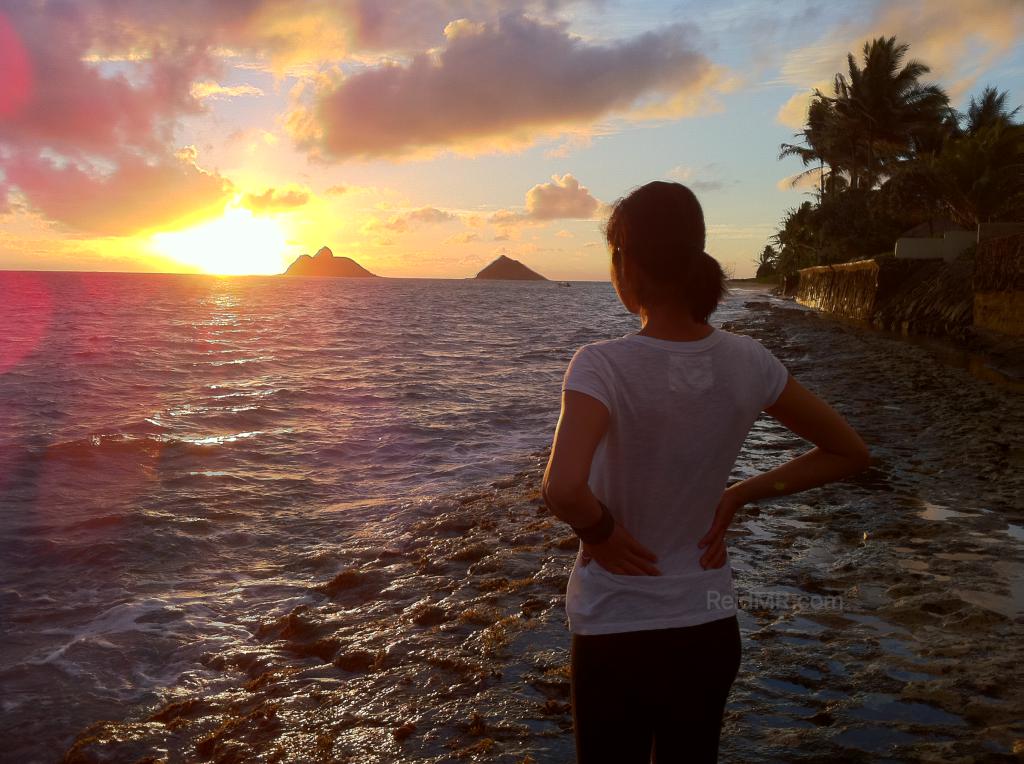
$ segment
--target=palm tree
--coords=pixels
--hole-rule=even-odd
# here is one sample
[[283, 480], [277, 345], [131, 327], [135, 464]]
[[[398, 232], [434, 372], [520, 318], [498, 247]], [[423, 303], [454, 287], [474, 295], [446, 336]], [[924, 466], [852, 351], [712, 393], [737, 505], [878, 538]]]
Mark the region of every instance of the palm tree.
[[972, 97], [965, 116], [965, 132], [969, 135], [974, 135], [984, 128], [999, 125], [1007, 125], [1014, 124], [1014, 118], [1020, 110], [1019, 106], [1008, 112], [1007, 107], [1008, 92], [1004, 91], [1000, 92], [993, 86], [986, 86], [978, 98]]
[[833, 86], [834, 95], [829, 99], [833, 105], [837, 125], [853, 144], [848, 161], [851, 187], [858, 189], [871, 189], [901, 161], [915, 154], [915, 142], [949, 119], [952, 112], [947, 94], [938, 86], [921, 84], [920, 79], [931, 70], [917, 59], [904, 62], [909, 48], [908, 44], [897, 44], [895, 37], [875, 39], [863, 46], [863, 66], [859, 66], [852, 53], [847, 56], [848, 75], [837, 74]]
[[776, 267], [778, 254], [771, 245], [766, 245], [756, 261], [758, 266], [755, 277], [759, 278], [772, 275], [776, 272]]
[[815, 222], [816, 209], [809, 201], [805, 201], [797, 208], [788, 210], [779, 231], [771, 237], [779, 247], [776, 262], [777, 271], [784, 274], [791, 273], [801, 268], [818, 264], [820, 245], [819, 228]]
[[810, 168], [792, 178], [792, 185], [796, 186], [799, 181], [816, 172], [819, 177], [819, 199], [838, 188], [839, 176], [843, 169], [844, 146], [848, 141], [837, 122], [832, 102], [816, 89], [809, 106], [806, 127], [795, 135], [802, 139], [802, 144], [781, 144], [778, 159], [782, 159], [791, 156], [800, 158], [804, 166]]
[[1024, 215], [1024, 125], [997, 122], [990, 124], [981, 123], [973, 134], [969, 133], [948, 141], [939, 156], [924, 159], [924, 169], [936, 197], [945, 207], [952, 219], [959, 224], [972, 227], [984, 222], [1021, 220]]
[[967, 110], [950, 129], [938, 150], [919, 153], [915, 161], [905, 163], [892, 178], [890, 197], [898, 205], [935, 211], [966, 227], [973, 227], [983, 222], [1019, 220], [1024, 214], [1024, 126], [1013, 122], [1021, 107], [1010, 110], [1007, 104], [1008, 94], [988, 85], [978, 97], [972, 97]]

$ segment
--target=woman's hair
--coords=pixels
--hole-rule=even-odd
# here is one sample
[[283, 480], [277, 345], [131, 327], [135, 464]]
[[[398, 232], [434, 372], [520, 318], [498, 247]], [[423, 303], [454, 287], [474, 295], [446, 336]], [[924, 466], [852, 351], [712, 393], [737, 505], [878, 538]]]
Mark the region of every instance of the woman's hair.
[[727, 291], [725, 275], [719, 263], [704, 251], [706, 235], [703, 213], [697, 198], [690, 189], [679, 183], [655, 181], [634, 190], [615, 204], [604, 232], [612, 253], [612, 278], [619, 292], [632, 295], [640, 307], [648, 309], [655, 305], [676, 304], [686, 308], [695, 321], [706, 323]]

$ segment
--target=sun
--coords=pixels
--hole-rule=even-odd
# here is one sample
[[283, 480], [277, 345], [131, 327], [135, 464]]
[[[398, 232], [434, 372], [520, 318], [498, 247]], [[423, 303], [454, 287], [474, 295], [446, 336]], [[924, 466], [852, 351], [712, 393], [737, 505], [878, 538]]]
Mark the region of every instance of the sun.
[[287, 247], [285, 235], [279, 223], [271, 218], [257, 216], [246, 208], [230, 208], [219, 218], [179, 231], [155, 233], [151, 238], [152, 248], [160, 254], [186, 265], [198, 268], [209, 274], [238, 275], [279, 274], [283, 269]]

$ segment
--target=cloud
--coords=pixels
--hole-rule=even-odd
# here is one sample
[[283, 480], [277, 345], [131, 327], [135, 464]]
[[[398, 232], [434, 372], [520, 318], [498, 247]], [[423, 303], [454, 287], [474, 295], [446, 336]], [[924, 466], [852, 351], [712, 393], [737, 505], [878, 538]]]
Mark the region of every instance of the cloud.
[[[104, 7], [95, 3], [5, 3], [0, 14], [1, 56], [4, 73], [0, 91], [7, 92], [13, 82], [14, 95], [0, 97], [5, 112], [0, 120], [0, 170], [33, 208], [72, 228], [103, 235], [124, 235], [145, 227], [162, 224], [224, 199], [225, 179], [196, 168], [194, 154], [175, 158], [171, 147], [179, 117], [200, 112], [202, 104], [190, 93], [193, 81], [216, 74], [219, 64], [204, 43], [181, 38], [153, 42], [143, 57], [123, 56], [124, 61], [112, 66], [92, 57], [101, 48], [129, 49], [122, 25], [104, 25]], [[8, 74], [11, 58], [23, 65], [12, 80]]]
[[405, 214], [402, 219], [409, 223], [416, 224], [424, 224], [448, 222], [457, 218], [455, 214], [437, 209], [433, 207], [424, 207], [412, 211]]
[[258, 195], [250, 193], [245, 194], [242, 200], [244, 206], [255, 212], [267, 212], [298, 207], [304, 205], [309, 201], [310, 195], [307, 191], [299, 189], [280, 190], [273, 188], [268, 188], [263, 193]]
[[263, 96], [264, 92], [258, 87], [248, 84], [225, 86], [213, 81], [193, 82], [190, 91], [192, 97], [200, 100], [209, 99], [222, 99], [243, 96]]
[[570, 174], [560, 176], [552, 176], [552, 182], [534, 185], [526, 194], [526, 213], [529, 218], [537, 220], [549, 220], [570, 218], [587, 219], [593, 217], [600, 207], [600, 202], [591, 195], [588, 189], [580, 185], [577, 179]]
[[809, 172], [803, 171], [780, 179], [775, 186], [780, 190], [785, 191], [799, 190], [803, 191], [817, 189], [819, 185], [819, 176], [817, 172]]
[[482, 240], [480, 236], [477, 232], [466, 231], [454, 235], [446, 239], [446, 243], [466, 244]]
[[592, 219], [605, 209], [603, 203], [598, 200], [572, 175], [568, 173], [562, 176], [553, 175], [550, 182], [535, 185], [525, 194], [525, 207], [524, 211], [498, 210], [489, 217], [488, 221], [498, 226], [509, 226], [524, 223], [540, 223], [561, 219]]
[[458, 219], [456, 214], [428, 206], [391, 216], [385, 220], [378, 218], [372, 218], [363, 225], [362, 230], [366, 233], [384, 230], [395, 232], [404, 232], [425, 225], [445, 223]]
[[859, 61], [864, 43], [880, 36], [896, 36], [898, 41], [910, 44], [909, 56], [931, 66], [930, 80], [945, 85], [954, 103], [978, 84], [978, 77], [997, 60], [1015, 49], [1024, 33], [1024, 4], [1016, 0], [907, 0], [899, 4], [876, 0], [874, 11], [866, 16], [858, 13], [857, 20], [840, 24], [814, 43], [791, 52], [782, 65], [782, 81], [802, 89], [780, 106], [776, 120], [796, 130], [803, 126], [813, 86], [829, 91], [834, 73], [847, 71], [846, 52], [852, 52]]
[[190, 154], [186, 151], [183, 159], [175, 158], [152, 164], [133, 154], [116, 156], [116, 169], [105, 175], [70, 162], [60, 166], [48, 159], [25, 155], [15, 156], [7, 161], [4, 168], [10, 182], [19, 188], [31, 205], [52, 220], [86, 233], [101, 236], [122, 236], [146, 229], [165, 226], [198, 211], [225, 204], [231, 184], [219, 175], [202, 170], [189, 160]]
[[680, 165], [673, 168], [667, 173], [667, 177], [677, 180], [687, 186], [696, 193], [718, 191], [735, 184], [736, 180], [726, 180], [721, 177], [721, 166], [717, 163], [709, 163], [695, 168]]
[[213, 73], [219, 65], [202, 44], [193, 44], [183, 40], [153, 47], [145, 60], [122, 65], [113, 74], [84, 59], [104, 35], [112, 45], [118, 41], [116, 29], [101, 30], [87, 3], [7, 3], [8, 21], [20, 47], [25, 51], [31, 88], [19, 106], [0, 120], [0, 144], [13, 145], [22, 151], [46, 148], [68, 156], [82, 156], [85, 151], [97, 154], [119, 151], [127, 147], [156, 151], [171, 139], [174, 121], [179, 115], [199, 112], [200, 104], [191, 94], [191, 83], [200, 76]]
[[803, 128], [807, 120], [810, 103], [816, 89], [826, 94], [831, 92], [831, 80], [820, 80], [810, 87], [792, 95], [779, 109], [776, 115], [776, 121], [795, 130], [799, 130]]
[[339, 196], [344, 194], [350, 189], [346, 186], [340, 185], [333, 185], [324, 190], [324, 194], [331, 196]]
[[[444, 42], [446, 25], [459, 16], [471, 17], [478, 22], [496, 21], [503, 13], [525, 13], [532, 16], [549, 16], [575, 0], [359, 0], [328, 2], [321, 0], [238, 0], [213, 4], [199, 3], [198, 8], [170, 3], [165, 11], [149, 11], [149, 17], [159, 16], [171, 31], [186, 28], [194, 24], [212, 28], [220, 44], [242, 56], [256, 56], [247, 62], [251, 68], [272, 70], [280, 74], [318, 70], [322, 63], [347, 59], [369, 64], [430, 49]], [[139, 0], [157, 7], [151, 0]]]
[[693, 46], [689, 27], [674, 25], [608, 44], [591, 43], [567, 32], [564, 24], [548, 23], [517, 15], [506, 15], [495, 23], [451, 22], [446, 28], [446, 41], [440, 49], [415, 55], [408, 64], [384, 63], [339, 79], [322, 81], [308, 101], [289, 114], [288, 128], [299, 143], [322, 158], [373, 157], [453, 148], [500, 149], [528, 143], [541, 135], [562, 133], [610, 116], [683, 114], [720, 79], [718, 70]]

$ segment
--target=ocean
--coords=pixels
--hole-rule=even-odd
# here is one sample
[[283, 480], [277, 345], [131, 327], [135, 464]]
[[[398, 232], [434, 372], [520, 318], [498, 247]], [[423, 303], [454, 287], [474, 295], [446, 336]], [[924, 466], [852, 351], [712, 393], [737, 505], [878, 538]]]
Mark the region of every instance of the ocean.
[[[579, 345], [637, 330], [639, 320], [622, 309], [610, 284], [416, 279], [316, 279], [133, 274], [0, 272], [0, 616], [1, 733], [11, 761], [49, 761], [60, 756], [79, 732], [98, 719], [118, 719], [179, 693], [204, 691], [225, 679], [214, 658], [258, 641], [260, 625], [311, 600], [310, 589], [343, 567], [345, 545], [369, 527], [390, 523], [406, 528], [445, 495], [523, 470], [552, 441], [564, 368]], [[744, 313], [742, 293], [728, 299], [713, 318], [716, 325]]]
[[[425, 762], [569, 763], [573, 748], [564, 592], [577, 540], [544, 506], [538, 486], [558, 414], [560, 381], [576, 347], [638, 329], [607, 283], [497, 282], [466, 280], [223, 278], [198, 276], [0, 272], [0, 761]], [[1024, 734], [1024, 702], [1017, 679], [1024, 656], [1024, 412], [1019, 394], [987, 383], [924, 344], [834, 320], [749, 287], [735, 290], [711, 319], [716, 326], [757, 337], [806, 385], [845, 415], [872, 448], [872, 468], [848, 480], [745, 507], [729, 529], [729, 554], [738, 593], [744, 659], [729, 700], [720, 746], [723, 760], [776, 762], [1016, 760]], [[809, 444], [764, 415], [754, 424], [730, 478], [740, 480], [805, 452]]]

